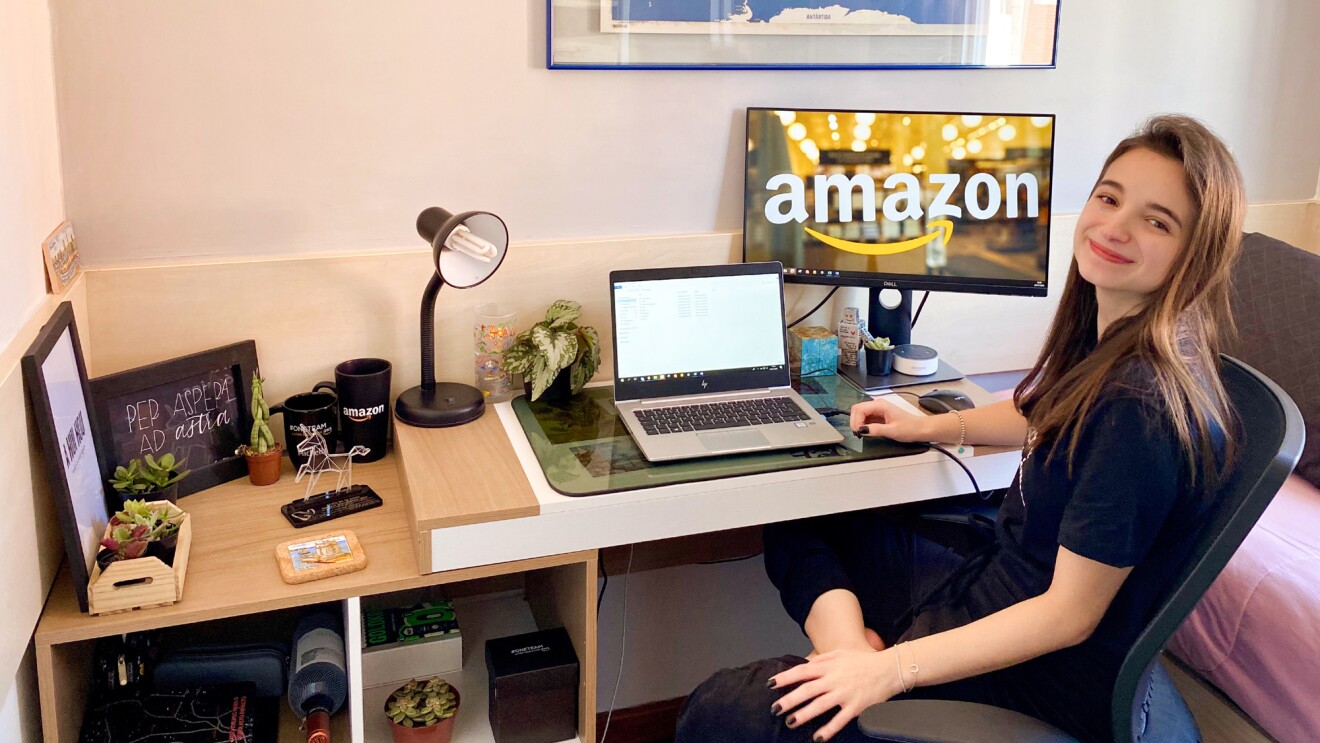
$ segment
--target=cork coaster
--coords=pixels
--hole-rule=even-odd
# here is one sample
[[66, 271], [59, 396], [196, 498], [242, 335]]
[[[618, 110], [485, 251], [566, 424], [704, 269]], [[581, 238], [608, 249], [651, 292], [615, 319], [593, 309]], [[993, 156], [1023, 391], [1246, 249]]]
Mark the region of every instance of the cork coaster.
[[367, 561], [365, 553], [355, 534], [349, 530], [341, 530], [308, 537], [302, 537], [282, 543], [276, 547], [276, 555], [282, 579], [288, 584], [297, 584], [352, 572], [365, 568]]

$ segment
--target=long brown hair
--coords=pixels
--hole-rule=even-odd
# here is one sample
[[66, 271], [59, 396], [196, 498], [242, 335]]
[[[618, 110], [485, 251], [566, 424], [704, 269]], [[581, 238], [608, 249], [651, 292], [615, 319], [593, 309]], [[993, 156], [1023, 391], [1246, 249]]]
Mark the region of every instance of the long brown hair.
[[[1103, 391], [1121, 382], [1127, 363], [1135, 361], [1153, 372], [1149, 394], [1162, 402], [1185, 451], [1194, 483], [1200, 471], [1212, 488], [1223, 475], [1211, 438], [1211, 423], [1227, 433], [1234, 418], [1217, 370], [1221, 342], [1235, 331], [1229, 306], [1229, 276], [1239, 250], [1246, 200], [1241, 173], [1226, 146], [1200, 122], [1185, 116], [1167, 115], [1150, 119], [1136, 133], [1120, 142], [1104, 163], [1097, 185], [1114, 161], [1133, 149], [1145, 149], [1181, 162], [1194, 208], [1190, 231], [1166, 278], [1138, 311], [1109, 325], [1103, 337], [1096, 339], [1097, 306], [1094, 286], [1080, 275], [1074, 259], [1049, 334], [1037, 362], [1016, 389], [1013, 399], [1041, 440], [1050, 442], [1049, 456], [1057, 455], [1058, 445], [1066, 440], [1069, 468], [1074, 461], [1080, 430]], [[1224, 452], [1223, 462], [1232, 462], [1232, 450]]]

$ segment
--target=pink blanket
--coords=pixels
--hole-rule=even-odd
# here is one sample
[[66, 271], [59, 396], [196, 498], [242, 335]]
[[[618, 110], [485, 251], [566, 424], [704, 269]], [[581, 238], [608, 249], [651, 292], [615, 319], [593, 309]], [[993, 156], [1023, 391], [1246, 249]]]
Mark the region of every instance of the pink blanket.
[[1291, 476], [1213, 586], [1172, 639], [1168, 649], [1226, 693], [1261, 726], [1281, 743], [1313, 743], [1320, 740], [1320, 492], [1299, 477]]

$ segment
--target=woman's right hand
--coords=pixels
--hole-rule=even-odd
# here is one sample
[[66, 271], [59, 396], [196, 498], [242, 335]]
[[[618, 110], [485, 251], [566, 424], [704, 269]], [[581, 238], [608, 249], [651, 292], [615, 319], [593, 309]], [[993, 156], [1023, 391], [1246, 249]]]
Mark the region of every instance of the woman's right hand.
[[923, 442], [931, 440], [927, 429], [929, 416], [912, 414], [904, 411], [891, 402], [881, 399], [875, 399], [853, 405], [850, 411], [850, 428], [856, 433], [865, 428], [865, 433], [857, 433], [861, 437], [883, 437], [902, 442]]

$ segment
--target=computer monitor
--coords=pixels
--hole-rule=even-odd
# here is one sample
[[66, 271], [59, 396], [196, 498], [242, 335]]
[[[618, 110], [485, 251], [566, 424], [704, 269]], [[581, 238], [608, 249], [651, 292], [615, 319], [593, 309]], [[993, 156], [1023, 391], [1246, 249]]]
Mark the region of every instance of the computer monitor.
[[[992, 113], [825, 110], [748, 108], [743, 253], [745, 262], [780, 261], [788, 282], [869, 288], [870, 331], [899, 343], [910, 342], [911, 290], [928, 290], [1046, 296], [1054, 116], [1048, 115]], [[881, 305], [880, 290], [899, 289], [898, 302]]]

